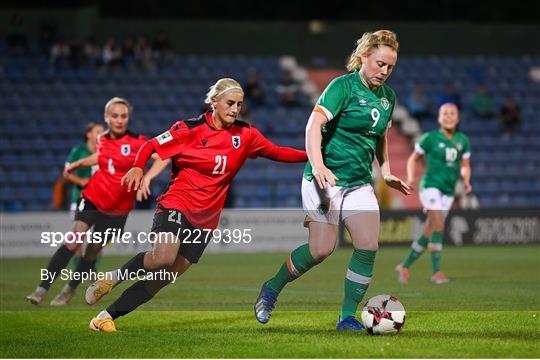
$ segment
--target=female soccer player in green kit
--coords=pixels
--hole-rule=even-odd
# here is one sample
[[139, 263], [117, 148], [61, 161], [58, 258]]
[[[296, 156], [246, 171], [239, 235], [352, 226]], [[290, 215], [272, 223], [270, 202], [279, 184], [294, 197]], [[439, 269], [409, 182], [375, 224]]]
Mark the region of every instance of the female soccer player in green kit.
[[425, 133], [416, 145], [407, 162], [407, 182], [411, 187], [414, 183], [416, 163], [422, 156], [426, 160], [426, 172], [420, 183], [420, 200], [427, 214], [427, 219], [422, 236], [412, 244], [408, 254], [401, 264], [396, 267], [399, 282], [406, 284], [409, 279], [409, 268], [420, 256], [426, 248], [430, 252], [432, 267], [432, 274], [431, 281], [437, 284], [448, 283], [448, 279], [440, 269], [440, 265], [445, 218], [453, 203], [456, 183], [461, 172], [465, 185], [467, 194], [471, 192], [470, 146], [468, 137], [456, 129], [459, 121], [459, 112], [457, 106], [451, 103], [447, 103], [440, 106], [438, 120], [441, 129]]
[[[104, 132], [105, 128], [100, 123], [90, 122], [87, 126], [84, 135], [85, 142], [72, 148], [69, 154], [65, 165], [67, 166], [74, 162], [87, 157], [96, 152], [97, 142], [98, 136]], [[97, 169], [97, 167], [88, 167], [75, 170], [73, 173], [64, 172], [64, 178], [72, 183], [70, 211], [74, 217], [79, 199], [81, 190], [86, 186], [92, 175]], [[76, 269], [81, 258], [82, 254], [82, 246], [77, 251], [75, 256], [71, 260], [72, 268]], [[98, 257], [98, 261], [101, 256], [100, 254]], [[97, 267], [97, 261], [95, 266]]]
[[[91, 122], [87, 125], [84, 137], [86, 142], [72, 148], [69, 154], [66, 162], [66, 166], [76, 161], [89, 156], [96, 152], [97, 137], [104, 132], [105, 128], [100, 123]], [[71, 195], [70, 211], [75, 212], [82, 188], [84, 188], [95, 170], [89, 167], [78, 169], [72, 173], [68, 173], [64, 174], [65, 179], [69, 181], [73, 184]]]
[[395, 32], [380, 30], [373, 33], [365, 33], [357, 42], [357, 47], [351, 55], [347, 68], [350, 73], [333, 80], [321, 96], [309, 119], [306, 129], [306, 148], [309, 159], [305, 169], [302, 184], [303, 207], [306, 214], [305, 223], [309, 230], [308, 244], [304, 244], [293, 251], [274, 277], [264, 283], [254, 307], [256, 319], [262, 323], [267, 323], [280, 293], [286, 284], [294, 280], [329, 256], [335, 248], [338, 236], [338, 224], [342, 219], [351, 235], [354, 248], [345, 278], [343, 303], [336, 330], [362, 331], [363, 327], [355, 317], [358, 305], [364, 296], [371, 280], [378, 243], [380, 221], [378, 204], [372, 186], [372, 163], [375, 156], [378, 161], [386, 184], [406, 195], [410, 195], [410, 188], [406, 183], [391, 174], [388, 157], [387, 130], [390, 125], [396, 97], [394, 91], [384, 83], [395, 67], [399, 45]]

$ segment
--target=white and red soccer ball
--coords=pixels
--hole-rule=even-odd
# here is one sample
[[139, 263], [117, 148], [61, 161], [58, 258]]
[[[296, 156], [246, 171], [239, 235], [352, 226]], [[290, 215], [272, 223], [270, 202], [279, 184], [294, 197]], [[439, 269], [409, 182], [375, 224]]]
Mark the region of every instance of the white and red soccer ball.
[[402, 304], [395, 296], [383, 294], [384, 295], [378, 295], [369, 299], [362, 309], [361, 319], [368, 333], [373, 335], [388, 334], [396, 334], [402, 329], [405, 322], [406, 316], [405, 310]]

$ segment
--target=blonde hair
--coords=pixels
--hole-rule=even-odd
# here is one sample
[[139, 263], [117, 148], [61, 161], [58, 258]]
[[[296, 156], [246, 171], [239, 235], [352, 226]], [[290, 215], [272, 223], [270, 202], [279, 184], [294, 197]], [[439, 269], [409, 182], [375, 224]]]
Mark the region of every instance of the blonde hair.
[[116, 104], [123, 104], [127, 107], [128, 111], [128, 114], [131, 116], [133, 109], [132, 105], [125, 99], [118, 97], [114, 97], [108, 101], [105, 106], [105, 113], [108, 113], [111, 107]]
[[244, 93], [244, 92], [240, 84], [235, 80], [231, 78], [223, 78], [218, 80], [215, 84], [210, 87], [206, 95], [205, 104], [211, 104], [214, 97], [217, 99], [221, 96], [226, 92], [232, 90], [238, 90]]
[[387, 30], [379, 30], [373, 33], [369, 32], [364, 33], [362, 37], [356, 41], [357, 46], [351, 55], [346, 69], [350, 72], [361, 68], [362, 64], [361, 57], [362, 54], [368, 54], [375, 48], [381, 45], [387, 46], [398, 52], [399, 47], [399, 43], [397, 40], [397, 36], [394, 32]]

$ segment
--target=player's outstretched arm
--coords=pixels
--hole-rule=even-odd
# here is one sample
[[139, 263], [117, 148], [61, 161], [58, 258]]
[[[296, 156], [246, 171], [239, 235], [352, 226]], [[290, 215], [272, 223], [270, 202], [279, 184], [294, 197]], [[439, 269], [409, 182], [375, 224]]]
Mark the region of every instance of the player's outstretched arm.
[[267, 158], [280, 162], [294, 163], [307, 161], [307, 155], [305, 151], [289, 147], [281, 147], [276, 145], [275, 155]]
[[92, 154], [87, 157], [83, 158], [65, 166], [64, 171], [64, 176], [80, 168], [85, 167], [90, 167], [97, 164], [98, 162], [98, 154], [97, 152]]
[[121, 186], [126, 186], [127, 188], [127, 192], [129, 192], [133, 189], [135, 191], [139, 189], [143, 175], [143, 169], [138, 167], [133, 167], [122, 177], [121, 182]]
[[379, 163], [381, 169], [381, 173], [386, 184], [390, 187], [395, 189], [399, 191], [405, 195], [411, 195], [411, 189], [409, 185], [402, 180], [395, 176], [391, 174], [389, 159], [388, 154], [388, 149], [387, 130], [383, 135], [377, 146], [376, 156]]
[[262, 135], [256, 128], [252, 128], [254, 138], [251, 144], [250, 151], [250, 157], [254, 158], [261, 156], [275, 161], [292, 163], [299, 162], [303, 162], [307, 161], [307, 156], [305, 151], [296, 149], [289, 147], [281, 147], [273, 143]]
[[422, 155], [415, 151], [412, 152], [407, 161], [406, 169], [407, 173], [407, 184], [413, 189], [414, 184], [416, 180], [415, 178], [416, 170], [416, 164], [418, 161], [422, 156]]
[[306, 150], [310, 163], [311, 163], [313, 176], [317, 182], [318, 186], [322, 189], [326, 188], [326, 182], [331, 186], [335, 186], [338, 179], [324, 164], [321, 151], [322, 135], [322, 128], [328, 121], [326, 116], [317, 111], [313, 111], [311, 114], [306, 127]]
[[468, 194], [472, 191], [472, 187], [470, 183], [471, 177], [471, 172], [470, 159], [462, 159], [461, 164], [461, 175], [463, 178], [466, 188], [466, 194]]
[[89, 181], [91, 179], [89, 178], [84, 177], [80, 177], [66, 171], [64, 171], [64, 178], [73, 184], [81, 187], [85, 187]]
[[154, 160], [153, 164], [143, 177], [140, 184], [139, 190], [136, 197], [138, 201], [146, 200], [151, 194], [151, 190], [150, 185], [152, 180], [160, 174], [170, 163], [170, 159], [163, 160], [155, 153], [151, 156]]
[[[128, 191], [141, 189], [142, 193], [138, 194], [138, 200], [145, 198], [150, 194], [150, 181], [154, 178], [166, 168], [170, 162], [170, 158], [182, 152], [184, 139], [189, 136], [187, 126], [182, 122], [176, 122], [171, 129], [156, 137], [147, 141], [138, 151], [133, 167], [122, 179], [122, 185], [127, 184]], [[155, 161], [143, 179], [144, 169], [151, 156]]]

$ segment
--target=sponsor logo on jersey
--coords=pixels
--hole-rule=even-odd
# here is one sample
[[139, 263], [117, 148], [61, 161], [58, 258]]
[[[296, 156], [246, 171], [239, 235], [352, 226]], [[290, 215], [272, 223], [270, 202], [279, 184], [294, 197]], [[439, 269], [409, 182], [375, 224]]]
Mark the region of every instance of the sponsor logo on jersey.
[[130, 144], [122, 144], [121, 147], [121, 154], [124, 156], [126, 156], [130, 154], [131, 152], [131, 148]]
[[170, 131], [167, 131], [157, 136], [156, 139], [160, 145], [162, 145], [173, 139], [172, 135], [171, 135]]
[[359, 101], [359, 105], [361, 106], [365, 106], [367, 105], [367, 101], [364, 99], [360, 99]]
[[462, 151], [463, 147], [464, 146], [460, 143], [458, 143], [457, 142], [456, 147], [458, 150], [458, 151]]
[[232, 136], [232, 143], [234, 148], [237, 149], [240, 147], [240, 136]]
[[445, 146], [445, 144], [441, 142], [440, 142], [438, 146], [440, 147], [438, 148], [444, 148]]
[[384, 110], [388, 110], [390, 106], [390, 104], [387, 98], [383, 97], [380, 101], [381, 101], [381, 104], [384, 109]]

